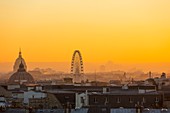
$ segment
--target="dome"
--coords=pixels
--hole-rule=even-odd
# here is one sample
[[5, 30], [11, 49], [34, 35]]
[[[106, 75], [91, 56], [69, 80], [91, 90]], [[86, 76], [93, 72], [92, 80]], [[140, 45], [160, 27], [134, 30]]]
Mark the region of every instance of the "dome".
[[26, 71], [24, 67], [24, 65], [21, 60], [21, 63], [20, 63], [18, 71], [13, 74], [9, 79], [8, 83], [11, 84], [24, 84], [22, 83], [30, 84], [34, 83], [34, 79], [33, 79], [32, 75], [27, 72]]
[[145, 80], [147, 81], [153, 85], [156, 85], [156, 83], [154, 79], [152, 78], [147, 79]]
[[17, 71], [19, 68], [19, 66], [21, 63], [22, 62], [24, 66], [25, 70], [27, 70], [27, 67], [25, 61], [22, 57], [21, 50], [19, 53], [19, 56], [16, 60], [13, 67], [13, 72], [17, 72]]
[[166, 79], [166, 73], [163, 72], [161, 76], [162, 79]]

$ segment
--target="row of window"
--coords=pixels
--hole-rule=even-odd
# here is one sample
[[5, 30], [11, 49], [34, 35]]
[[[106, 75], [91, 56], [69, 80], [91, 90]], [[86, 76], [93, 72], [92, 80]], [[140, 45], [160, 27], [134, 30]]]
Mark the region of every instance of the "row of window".
[[[133, 103], [134, 101], [134, 99], [133, 98], [129, 98], [129, 103]], [[119, 96], [117, 99], [117, 103], [121, 103], [121, 98]], [[109, 100], [106, 96], [105, 99], [105, 104], [109, 103]], [[142, 99], [143, 104], [144, 103], [146, 103], [146, 100], [144, 96]], [[94, 96], [94, 103], [98, 103], [97, 97], [96, 99]], [[159, 98], [157, 96], [155, 99], [155, 102], [159, 102]]]

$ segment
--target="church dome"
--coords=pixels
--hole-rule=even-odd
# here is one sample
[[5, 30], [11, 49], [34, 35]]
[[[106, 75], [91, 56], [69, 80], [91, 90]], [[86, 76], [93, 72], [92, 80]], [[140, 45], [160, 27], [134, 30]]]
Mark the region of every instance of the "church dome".
[[22, 62], [24, 66], [24, 69], [27, 70], [27, 67], [25, 61], [22, 57], [22, 54], [20, 50], [19, 55], [19, 56], [16, 60], [13, 67], [13, 72], [17, 72], [17, 71], [19, 68], [19, 66], [21, 63]]
[[18, 68], [17, 72], [14, 73], [9, 79], [8, 83], [11, 84], [24, 84], [22, 83], [30, 84], [34, 83], [34, 79], [33, 79], [32, 75], [27, 72], [26, 71], [24, 67], [24, 64], [22, 62], [22, 60], [19, 66], [19, 70]]

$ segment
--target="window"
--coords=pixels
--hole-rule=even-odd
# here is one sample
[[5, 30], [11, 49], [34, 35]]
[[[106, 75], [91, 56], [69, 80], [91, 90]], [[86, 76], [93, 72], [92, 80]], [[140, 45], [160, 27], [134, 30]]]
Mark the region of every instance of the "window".
[[95, 96], [94, 101], [94, 103], [97, 103], [97, 100]]
[[65, 99], [69, 99], [69, 96], [65, 96]]
[[118, 104], [119, 102], [120, 104], [121, 100], [118, 96], [117, 101]]
[[81, 103], [85, 104], [84, 103], [84, 99], [85, 98], [81, 97]]
[[146, 102], [146, 101], [144, 97], [142, 99], [143, 104], [144, 103]]
[[105, 112], [107, 111], [106, 108], [102, 108], [102, 111]]
[[133, 100], [130, 96], [129, 101], [131, 103], [133, 103]]
[[108, 98], [106, 96], [105, 101], [105, 105], [109, 102]]
[[157, 96], [155, 99], [155, 102], [159, 102], [159, 98]]

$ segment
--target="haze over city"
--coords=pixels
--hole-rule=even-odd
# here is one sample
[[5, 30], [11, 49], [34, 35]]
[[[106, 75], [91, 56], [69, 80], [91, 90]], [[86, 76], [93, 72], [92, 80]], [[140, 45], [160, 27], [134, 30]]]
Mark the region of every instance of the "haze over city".
[[[112, 61], [108, 61], [108, 62], [93, 63], [87, 62], [84, 63], [85, 72], [90, 73], [94, 73], [95, 71], [100, 72], [118, 71], [119, 70], [130, 72], [137, 71], [150, 72], [148, 71], [159, 72], [165, 72], [169, 73], [170, 72], [169, 67], [170, 67], [170, 63], [137, 63], [139, 64], [125, 63], [123, 64], [111, 62]], [[71, 60], [70, 58], [70, 62], [27, 62], [28, 70], [32, 70], [36, 68], [38, 68], [45, 69], [50, 68], [56, 71], [61, 72], [69, 73], [70, 72]], [[12, 67], [13, 69], [14, 62], [2, 62], [1, 64], [0, 62], [1, 67], [0, 72], [2, 73], [6, 73], [12, 71]]]

